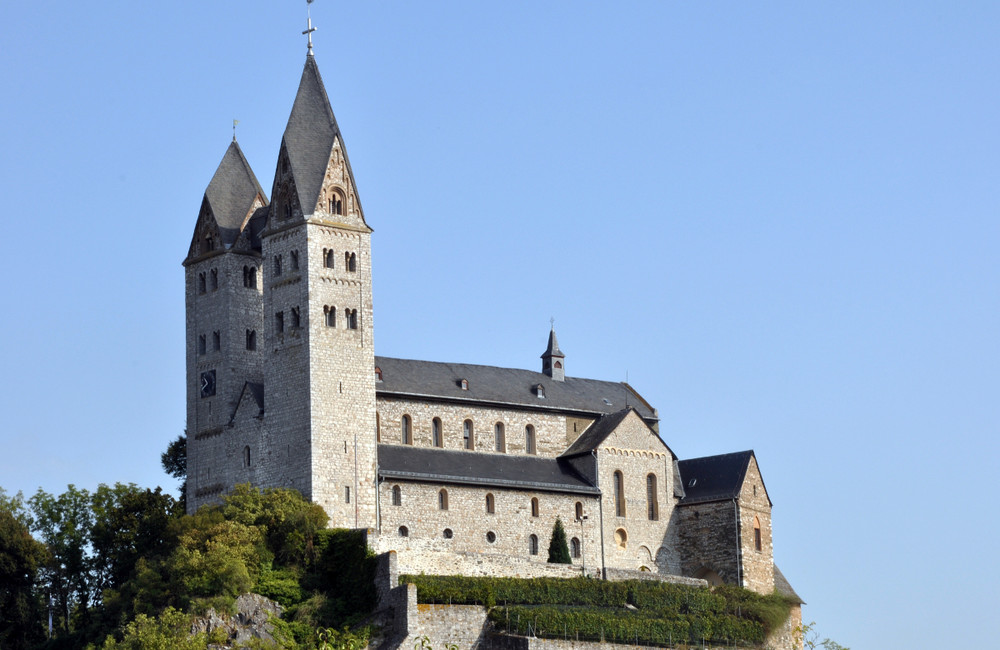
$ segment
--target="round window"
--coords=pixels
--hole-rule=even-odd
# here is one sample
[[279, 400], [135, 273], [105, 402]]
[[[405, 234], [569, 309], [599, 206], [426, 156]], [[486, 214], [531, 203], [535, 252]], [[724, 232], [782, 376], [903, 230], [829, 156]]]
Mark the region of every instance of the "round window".
[[487, 531], [486, 537], [487, 541], [492, 544], [496, 541], [496, 535], [493, 531], [489, 531], [488, 533]]
[[444, 538], [449, 539], [453, 538], [453, 533], [452, 529], [448, 528], [444, 529], [443, 534]]

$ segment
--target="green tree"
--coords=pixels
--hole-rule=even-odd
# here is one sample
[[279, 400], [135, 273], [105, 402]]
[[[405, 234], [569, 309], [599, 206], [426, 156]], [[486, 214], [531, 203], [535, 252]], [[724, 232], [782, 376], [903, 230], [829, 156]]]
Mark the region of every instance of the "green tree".
[[828, 638], [820, 640], [818, 634], [815, 630], [815, 622], [800, 625], [792, 632], [795, 639], [795, 647], [807, 650], [851, 650]]
[[93, 566], [95, 585], [99, 590], [118, 589], [131, 577], [139, 558], [155, 558], [168, 556], [176, 542], [170, 532], [170, 522], [177, 516], [177, 503], [173, 497], [163, 493], [159, 486], [154, 490], [139, 488], [133, 484], [126, 485], [118, 483], [111, 487], [101, 484], [93, 494], [92, 503], [94, 522], [90, 537], [94, 555]]
[[[113, 636], [108, 636], [100, 648], [104, 650], [207, 650], [210, 641], [220, 642], [222, 639], [209, 639], [205, 633], [190, 635], [191, 617], [173, 608], [167, 608], [159, 617], [152, 617], [141, 614], [125, 627], [121, 641], [117, 641]], [[88, 646], [88, 650], [93, 650], [94, 646]]]
[[322, 507], [307, 500], [296, 490], [284, 488], [269, 488], [261, 490], [248, 484], [239, 484], [225, 498], [222, 512], [227, 519], [260, 529], [265, 537], [269, 549], [279, 564], [299, 567], [303, 567], [316, 560], [315, 547], [316, 535], [327, 527], [328, 517]]
[[32, 530], [39, 535], [49, 552], [41, 572], [46, 591], [55, 602], [57, 619], [61, 619], [63, 631], [69, 633], [72, 613], [76, 612], [84, 625], [88, 622], [93, 580], [90, 571], [90, 559], [87, 552], [93, 521], [89, 491], [81, 490], [70, 484], [65, 492], [57, 497], [40, 490], [28, 500], [32, 510]]
[[20, 494], [10, 499], [0, 488], [0, 586], [0, 613], [0, 648], [19, 650], [30, 647], [43, 639], [42, 615], [40, 601], [35, 590], [38, 569], [47, 556], [46, 548], [31, 536], [28, 525], [30, 518], [23, 506], [23, 498]]
[[165, 452], [161, 454], [161, 464], [165, 472], [169, 475], [175, 478], [181, 479], [181, 483], [179, 487], [180, 497], [178, 501], [182, 512], [186, 510], [187, 464], [186, 444], [187, 440], [186, 432], [169, 444]]
[[560, 518], [556, 518], [548, 550], [548, 563], [571, 564], [571, 560], [567, 542], [565, 530]]

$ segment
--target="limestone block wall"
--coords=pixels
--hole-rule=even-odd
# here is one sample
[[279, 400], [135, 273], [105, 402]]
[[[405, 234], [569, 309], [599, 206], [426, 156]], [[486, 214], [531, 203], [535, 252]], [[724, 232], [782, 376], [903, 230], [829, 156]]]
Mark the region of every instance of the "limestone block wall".
[[[743, 586], [762, 594], [770, 594], [774, 589], [773, 554], [773, 546], [771, 520], [771, 505], [762, 480], [760, 471], [755, 457], [751, 457], [749, 466], [738, 499], [740, 523], [740, 542], [742, 551], [741, 560], [743, 580]], [[755, 527], [759, 527], [761, 546], [759, 551], [756, 546]]]
[[[376, 526], [376, 449], [373, 317], [371, 287], [370, 232], [311, 223], [308, 244], [309, 276], [309, 321], [310, 424], [312, 440], [312, 466], [313, 500], [323, 506], [331, 517], [331, 525], [355, 528]], [[347, 265], [346, 256], [352, 256], [353, 266]], [[330, 310], [336, 315], [332, 320], [326, 319]], [[327, 266], [327, 256], [332, 257], [332, 267]]]
[[502, 423], [504, 431], [504, 454], [525, 454], [526, 426], [534, 426], [537, 453], [538, 457], [556, 457], [568, 448], [566, 418], [562, 415], [533, 411], [460, 404], [449, 404], [403, 399], [379, 394], [377, 404], [380, 442], [387, 444], [402, 444], [402, 416], [410, 415], [414, 446], [432, 447], [432, 424], [434, 417], [442, 421], [443, 449], [464, 450], [463, 422], [468, 419], [473, 422], [474, 451], [486, 453], [496, 453], [495, 424]]
[[[596, 515], [597, 498], [592, 496], [513, 490], [497, 490], [481, 487], [384, 481], [380, 487], [381, 523], [378, 550], [397, 550], [408, 565], [429, 573], [458, 573], [452, 564], [439, 564], [438, 553], [448, 556], [458, 553], [490, 554], [545, 563], [552, 531], [557, 517], [562, 519], [569, 545], [574, 538], [582, 541], [581, 558], [573, 558], [573, 562], [595, 569], [600, 566], [600, 532]], [[592, 516], [582, 527], [575, 521], [576, 503], [581, 503], [585, 514]], [[538, 554], [530, 555], [530, 537], [533, 533], [538, 539]], [[486, 512], [486, 493], [493, 494], [494, 513]], [[400, 488], [400, 506], [393, 505], [392, 494], [394, 485]], [[440, 492], [443, 488], [447, 493], [447, 510], [440, 509]], [[532, 499], [538, 499], [538, 516], [532, 516]], [[410, 559], [411, 555], [427, 555], [426, 559]], [[400, 527], [406, 527], [407, 537], [400, 536]], [[493, 541], [487, 536], [493, 533]]]
[[[306, 261], [307, 232], [302, 225], [266, 232], [262, 240], [264, 292], [263, 315], [265, 332], [266, 376], [265, 383], [266, 423], [272, 436], [272, 443], [285, 450], [285, 455], [292, 461], [288, 471], [290, 487], [297, 489], [308, 499], [312, 499], [312, 464], [309, 420], [310, 410], [308, 335], [308, 281]], [[299, 261], [298, 268], [291, 262], [295, 252]], [[293, 312], [298, 309], [299, 323], [294, 322]], [[279, 325], [278, 313], [283, 317]]]
[[[619, 426], [598, 448], [598, 469], [600, 486], [603, 496], [603, 522], [606, 566], [623, 569], [638, 570], [643, 567], [653, 572], [680, 573], [680, 563], [670, 523], [674, 507], [673, 488], [673, 458], [670, 452], [650, 431], [641, 419], [633, 412]], [[615, 472], [621, 472], [624, 491], [624, 514], [617, 512], [615, 497]], [[649, 475], [655, 476], [654, 505], [651, 514], [647, 483]]]

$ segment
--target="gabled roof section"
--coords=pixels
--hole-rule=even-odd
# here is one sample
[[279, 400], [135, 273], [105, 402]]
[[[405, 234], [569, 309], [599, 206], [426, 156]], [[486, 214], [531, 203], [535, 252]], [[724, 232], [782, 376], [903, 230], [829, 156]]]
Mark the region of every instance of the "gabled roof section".
[[[625, 383], [568, 377], [563, 381], [557, 381], [540, 372], [491, 366], [410, 360], [376, 356], [374, 365], [382, 370], [382, 381], [376, 384], [376, 394], [381, 397], [392, 395], [458, 402], [469, 402], [499, 404], [542, 410], [583, 413], [591, 414], [595, 416], [617, 412], [627, 404], [632, 405], [639, 415], [648, 423], [657, 421], [658, 416], [645, 400]], [[544, 397], [539, 399], [534, 387], [542, 384]], [[468, 387], [465, 391], [461, 387], [461, 379], [468, 379]]]
[[[642, 419], [640, 414], [632, 407], [628, 407], [617, 412], [601, 416], [586, 429], [560, 457], [570, 457], [582, 454], [586, 454], [596, 449], [613, 433], [617, 430], [631, 413]], [[659, 435], [649, 427], [648, 423], [642, 420], [643, 425], [648, 429], [649, 435], [662, 445], [675, 461], [676, 457]]]
[[222, 243], [228, 248], [236, 241], [258, 196], [267, 204], [267, 198], [235, 138], [228, 148], [205, 192], [204, 198], [218, 226]]
[[752, 450], [686, 460], [682, 460], [678, 463], [686, 496], [678, 505], [716, 501], [730, 500], [738, 497], [751, 459], [755, 456]]
[[237, 399], [235, 408], [230, 418], [230, 424], [234, 421], [239, 411], [240, 406], [248, 395], [256, 403], [258, 410], [253, 417], [258, 417], [263, 415], [265, 410], [264, 401], [264, 386], [262, 383], [250, 382], [245, 382], [238, 399]]
[[482, 486], [593, 495], [600, 494], [599, 490], [573, 469], [570, 464], [557, 459], [457, 451], [399, 445], [379, 444], [378, 449], [379, 475], [383, 478], [437, 483]]
[[[314, 57], [307, 56], [298, 91], [284, 132], [282, 142], [289, 159], [299, 205], [304, 214], [311, 214], [317, 204], [335, 141], [338, 137], [343, 140]], [[352, 187], [356, 186], [345, 147], [343, 153]], [[358, 212], [364, 220], [363, 213], [359, 201]]]
[[805, 604], [801, 597], [797, 594], [776, 564], [773, 566], [775, 592], [789, 599], [794, 603]]
[[592, 423], [561, 456], [567, 457], [589, 452], [597, 448], [622, 422], [633, 409], [630, 407], [611, 414], [604, 415]]

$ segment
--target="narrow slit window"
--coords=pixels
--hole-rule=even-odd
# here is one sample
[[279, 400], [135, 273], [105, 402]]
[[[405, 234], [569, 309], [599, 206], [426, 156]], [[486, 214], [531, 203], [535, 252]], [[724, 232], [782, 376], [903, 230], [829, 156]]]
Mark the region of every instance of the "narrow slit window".
[[473, 424], [471, 420], [465, 420], [463, 423], [463, 440], [464, 448], [470, 450], [474, 449], [474, 437]]
[[626, 512], [624, 492], [623, 475], [620, 470], [616, 470], [613, 475], [614, 487], [614, 503], [616, 516], [621, 517], [626, 517]]
[[486, 514], [495, 514], [495, 496], [491, 493], [487, 493], [485, 498], [486, 506]]
[[497, 422], [495, 425], [495, 451], [502, 453], [505, 453], [505, 432], [503, 423]]
[[438, 505], [440, 510], [448, 510], [448, 495], [447, 490], [441, 489], [438, 494]]
[[401, 489], [399, 485], [392, 486], [392, 506], [401, 506]]
[[530, 455], [535, 455], [537, 452], [536, 447], [535, 430], [532, 425], [527, 425], [525, 429], [525, 452]]
[[413, 445], [411, 423], [411, 419], [409, 415], [403, 415], [401, 421], [401, 440], [402, 444]]
[[439, 448], [443, 447], [442, 422], [439, 417], [432, 420], [432, 445]]
[[531, 517], [539, 517], [540, 510], [539, 501], [537, 498], [531, 498]]

